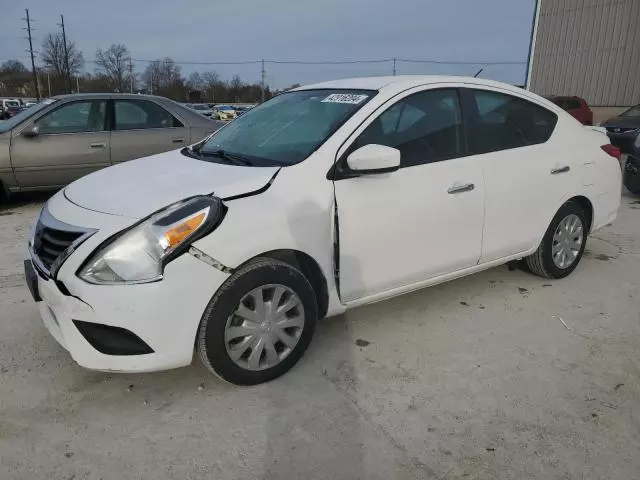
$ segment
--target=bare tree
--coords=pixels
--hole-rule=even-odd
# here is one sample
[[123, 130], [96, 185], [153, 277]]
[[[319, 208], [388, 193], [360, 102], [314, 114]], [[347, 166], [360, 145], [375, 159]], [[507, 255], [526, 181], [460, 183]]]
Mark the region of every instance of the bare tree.
[[132, 80], [132, 73], [130, 70], [130, 53], [125, 45], [121, 44], [112, 44], [107, 50], [97, 49], [95, 56], [96, 69], [96, 73], [107, 78], [111, 88], [120, 92], [126, 91], [130, 85]]
[[181, 74], [181, 69], [170, 57], [165, 58], [152, 61], [145, 69], [142, 75], [142, 80], [146, 83], [148, 90], [155, 94], [167, 96], [176, 99], [183, 99], [185, 94], [185, 86]]
[[[56, 76], [61, 77], [66, 75], [65, 56], [65, 48], [61, 35], [48, 34], [45, 38], [42, 44], [42, 48], [41, 59], [46, 69]], [[71, 42], [67, 41], [67, 48], [68, 56], [69, 74], [74, 75], [78, 73], [84, 66], [84, 58], [82, 53], [76, 47], [75, 42]]]
[[221, 83], [219, 74], [214, 71], [207, 71], [200, 74], [203, 84], [203, 86], [207, 92], [208, 97], [211, 102], [214, 102], [217, 88], [219, 87]]
[[244, 87], [244, 84], [241, 79], [238, 75], [234, 75], [229, 85], [229, 93], [231, 101], [239, 101], [241, 93]]
[[203, 80], [201, 76], [198, 72], [195, 72], [191, 73], [187, 81], [187, 87], [191, 90], [198, 91], [202, 91], [204, 86], [205, 86]]

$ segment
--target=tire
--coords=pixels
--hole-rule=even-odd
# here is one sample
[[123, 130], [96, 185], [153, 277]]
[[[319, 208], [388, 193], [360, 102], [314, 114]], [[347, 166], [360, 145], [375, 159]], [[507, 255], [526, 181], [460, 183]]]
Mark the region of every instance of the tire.
[[623, 179], [623, 183], [626, 188], [631, 192], [636, 195], [640, 195], [640, 169], [639, 160], [633, 157], [628, 157], [626, 161], [624, 166]]
[[[588, 233], [588, 222], [584, 211], [580, 205], [573, 201], [569, 201], [562, 206], [558, 211], [551, 222], [537, 250], [531, 255], [525, 258], [525, 263], [531, 272], [541, 277], [557, 279], [564, 278], [573, 272], [581, 260], [584, 250]], [[579, 218], [582, 227], [581, 240], [580, 246], [576, 256], [571, 263], [564, 267], [557, 265], [553, 258], [554, 236], [561, 222], [569, 217], [574, 215]]]
[[[254, 385], [270, 381], [282, 375], [292, 368], [304, 354], [313, 336], [318, 315], [316, 295], [309, 281], [297, 268], [285, 262], [270, 258], [260, 257], [251, 261], [237, 271], [219, 288], [210, 301], [202, 317], [197, 336], [197, 350], [202, 361], [207, 368], [222, 379], [237, 385]], [[256, 337], [266, 336], [273, 340], [276, 327], [264, 326], [270, 322], [249, 321], [245, 315], [238, 315], [241, 301], [246, 302], [246, 298], [257, 300], [252, 294], [260, 288], [267, 292], [275, 287], [284, 290], [276, 309], [287, 299], [297, 298], [298, 302], [293, 310], [297, 321], [302, 317], [302, 327], [289, 327], [288, 331], [294, 328], [297, 343], [291, 349], [283, 343], [271, 342], [274, 348], [270, 349], [250, 341], [250, 336], [239, 337], [238, 343], [233, 344], [227, 337], [229, 329], [241, 322], [240, 328], [246, 331], [246, 325], [250, 326]], [[248, 363], [249, 358], [232, 359], [227, 348], [237, 351], [244, 349], [250, 358], [254, 349], [259, 350], [258, 362], [262, 363], [259, 370], [251, 369]], [[276, 364], [269, 367], [267, 353], [273, 353], [284, 357]], [[258, 307], [253, 305], [252, 315], [256, 315]]]

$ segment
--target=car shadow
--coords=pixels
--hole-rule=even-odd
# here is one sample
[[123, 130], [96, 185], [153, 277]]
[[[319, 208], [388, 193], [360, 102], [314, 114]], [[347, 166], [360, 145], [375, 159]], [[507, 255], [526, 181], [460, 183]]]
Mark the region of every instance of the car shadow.
[[25, 206], [30, 204], [43, 203], [56, 193], [55, 191], [39, 191], [35, 192], [23, 192], [12, 194], [8, 199], [6, 198], [0, 200], [0, 212], [6, 212], [19, 207]]

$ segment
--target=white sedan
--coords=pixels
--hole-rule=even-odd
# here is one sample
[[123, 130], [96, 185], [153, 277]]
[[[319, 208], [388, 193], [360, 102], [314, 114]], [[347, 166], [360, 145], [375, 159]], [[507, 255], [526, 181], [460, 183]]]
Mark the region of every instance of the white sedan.
[[81, 366], [99, 370], [137, 372], [188, 366], [196, 350], [206, 366], [228, 382], [253, 385], [276, 378], [294, 366], [307, 348], [320, 318], [513, 261], [523, 260], [534, 274], [557, 279], [569, 275], [581, 260], [588, 234], [615, 220], [620, 203], [621, 175], [617, 151], [603, 134], [584, 127], [555, 105], [532, 93], [504, 84], [474, 78], [401, 76], [336, 81], [303, 87], [278, 96], [253, 109], [194, 146], [110, 167], [78, 180], [48, 200], [29, 240], [30, 258], [25, 261], [26, 277], [47, 328]]

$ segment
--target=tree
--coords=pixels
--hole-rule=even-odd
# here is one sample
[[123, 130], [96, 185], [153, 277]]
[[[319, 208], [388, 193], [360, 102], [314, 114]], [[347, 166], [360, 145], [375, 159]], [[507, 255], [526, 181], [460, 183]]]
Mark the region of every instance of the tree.
[[186, 84], [190, 90], [198, 91], [202, 91], [204, 86], [204, 82], [201, 76], [198, 72], [192, 72], [189, 77]]
[[133, 79], [130, 67], [130, 61], [131, 55], [125, 45], [121, 44], [112, 44], [108, 49], [104, 50], [98, 48], [95, 55], [96, 73], [103, 76], [107, 79], [111, 89], [120, 92], [128, 91]]
[[220, 78], [218, 73], [214, 71], [205, 71], [200, 76], [210, 101], [214, 102], [217, 94], [217, 90], [221, 83]]
[[24, 65], [19, 60], [9, 60], [0, 65], [0, 92], [5, 95], [12, 96], [31, 94], [33, 89], [29, 84], [31, 80], [30, 73]]
[[181, 76], [181, 69], [171, 58], [167, 57], [151, 61], [142, 74], [142, 79], [146, 84], [149, 91], [155, 94], [169, 97], [177, 100], [181, 100], [185, 98], [186, 88], [183, 80]]
[[[64, 43], [60, 35], [47, 34], [42, 44], [42, 48], [41, 59], [46, 69], [52, 74], [58, 77], [64, 77], [66, 73]], [[67, 46], [69, 70], [69, 75], [75, 75], [84, 67], [84, 60], [82, 52], [78, 51], [74, 42], [67, 41]]]

